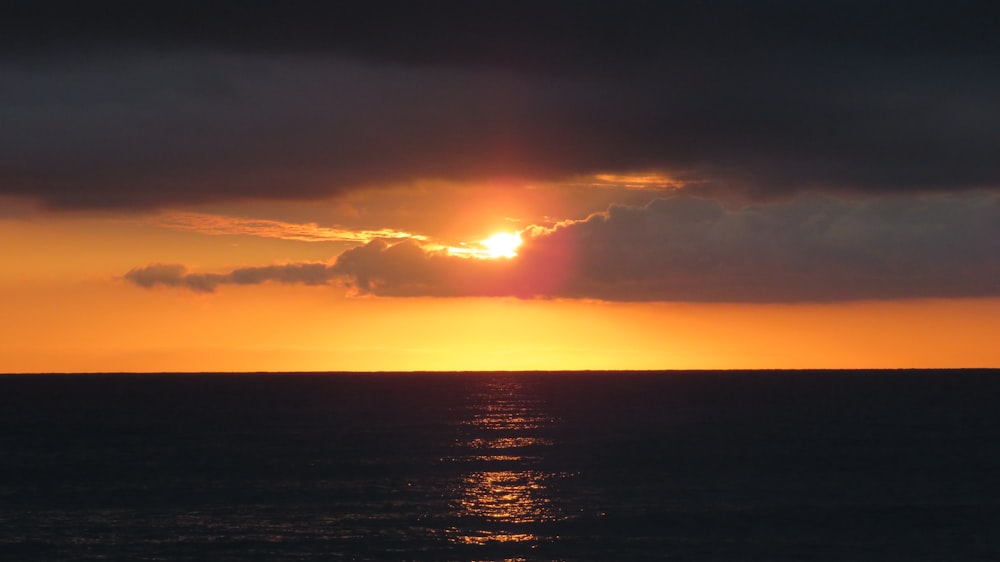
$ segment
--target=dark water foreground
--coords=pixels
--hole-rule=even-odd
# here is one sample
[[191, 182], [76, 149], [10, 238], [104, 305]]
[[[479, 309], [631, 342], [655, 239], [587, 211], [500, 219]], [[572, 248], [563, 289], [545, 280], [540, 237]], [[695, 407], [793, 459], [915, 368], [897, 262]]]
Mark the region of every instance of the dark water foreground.
[[37, 560], [778, 560], [1000, 560], [1000, 371], [907, 372], [582, 374], [168, 375], [0, 376], [0, 560]]

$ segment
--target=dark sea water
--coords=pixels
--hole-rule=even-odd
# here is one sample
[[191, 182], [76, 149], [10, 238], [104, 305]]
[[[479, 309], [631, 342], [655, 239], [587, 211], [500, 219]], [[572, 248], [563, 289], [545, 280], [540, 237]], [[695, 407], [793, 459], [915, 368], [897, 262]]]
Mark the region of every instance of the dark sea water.
[[903, 372], [426, 374], [108, 375], [0, 376], [0, 560], [450, 560], [933, 561], [1000, 560], [1000, 371], [907, 371]]

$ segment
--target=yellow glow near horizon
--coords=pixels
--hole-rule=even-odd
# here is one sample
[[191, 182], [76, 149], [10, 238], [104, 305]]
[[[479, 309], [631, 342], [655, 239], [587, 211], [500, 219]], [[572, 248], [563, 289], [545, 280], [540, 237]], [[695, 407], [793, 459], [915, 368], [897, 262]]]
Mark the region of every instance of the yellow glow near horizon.
[[[229, 286], [211, 295], [170, 289], [146, 290], [115, 279], [86, 281], [0, 282], [0, 307], [5, 317], [0, 326], [0, 373], [45, 372], [392, 371], [696, 369], [1000, 367], [1000, 351], [994, 338], [1000, 327], [1000, 298], [919, 300], [795, 305], [740, 304], [616, 303], [595, 301], [470, 298], [349, 298], [330, 288], [292, 285]], [[482, 449], [512, 450], [513, 442], [484, 443]]]
[[521, 245], [522, 240], [519, 234], [503, 233], [497, 233], [480, 242], [486, 249], [486, 256], [492, 258], [501, 258], [499, 257], [511, 258], [517, 255], [516, 250]]

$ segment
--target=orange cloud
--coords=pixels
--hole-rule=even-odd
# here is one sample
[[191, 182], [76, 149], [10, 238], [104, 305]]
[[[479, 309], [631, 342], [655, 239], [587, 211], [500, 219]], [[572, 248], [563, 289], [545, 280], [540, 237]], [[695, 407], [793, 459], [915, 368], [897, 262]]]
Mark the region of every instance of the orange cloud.
[[313, 223], [293, 223], [263, 219], [255, 219], [191, 212], [167, 212], [159, 215], [149, 221], [153, 225], [173, 229], [190, 231], [213, 235], [244, 235], [307, 242], [353, 242], [364, 243], [379, 239], [406, 239], [425, 240], [426, 236], [390, 229], [358, 230], [335, 227], [323, 227]]
[[690, 183], [662, 174], [655, 173], [639, 174], [616, 174], [607, 173], [603, 174], [596, 174], [581, 179], [576, 185], [589, 187], [640, 190], [654, 190], [658, 191], [683, 188]]

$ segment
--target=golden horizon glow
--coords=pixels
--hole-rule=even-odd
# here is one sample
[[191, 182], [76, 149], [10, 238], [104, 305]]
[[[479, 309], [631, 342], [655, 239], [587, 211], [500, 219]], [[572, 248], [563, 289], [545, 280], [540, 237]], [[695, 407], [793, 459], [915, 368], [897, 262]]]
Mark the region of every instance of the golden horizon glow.
[[618, 303], [558, 299], [472, 298], [463, 299], [346, 297], [333, 288], [290, 285], [232, 286], [211, 295], [175, 290], [145, 290], [116, 279], [83, 281], [33, 280], [0, 282], [0, 306], [6, 317], [0, 328], [0, 372], [146, 372], [604, 370], [747, 369], [1000, 368], [1000, 349], [994, 341], [1000, 327], [1000, 298], [879, 301], [832, 304], [798, 304]]
[[522, 245], [522, 240], [519, 233], [511, 233], [499, 232], [480, 242], [486, 249], [486, 257], [495, 258], [514, 258], [517, 254], [516, 250]]

